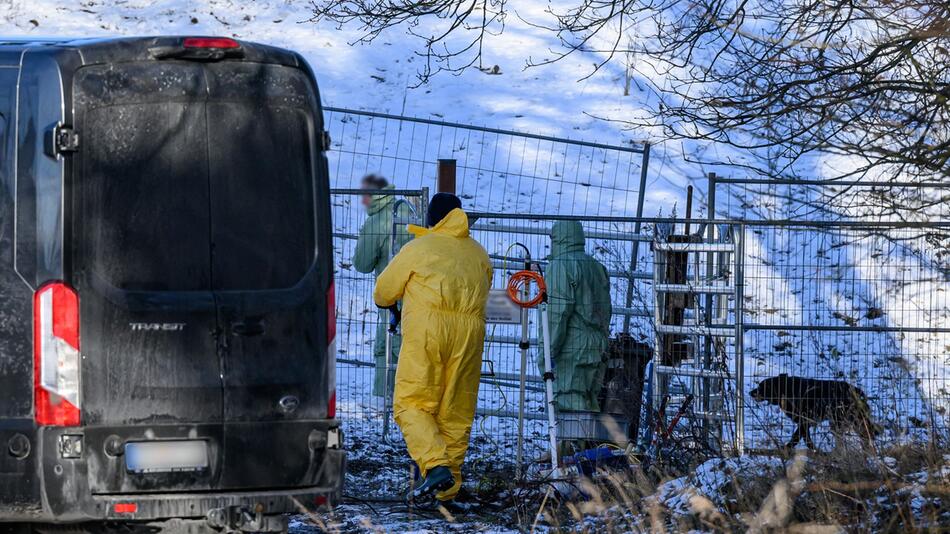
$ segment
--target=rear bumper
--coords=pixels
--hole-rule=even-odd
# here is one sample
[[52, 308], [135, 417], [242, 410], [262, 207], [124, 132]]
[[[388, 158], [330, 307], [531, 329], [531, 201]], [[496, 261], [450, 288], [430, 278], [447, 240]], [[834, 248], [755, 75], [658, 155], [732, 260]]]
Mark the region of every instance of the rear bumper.
[[[339, 503], [342, 496], [342, 475], [345, 464], [345, 454], [339, 450], [339, 485], [271, 491], [227, 492], [215, 492], [196, 494], [165, 494], [122, 496], [95, 496], [87, 503], [86, 510], [93, 519], [124, 521], [148, 521], [175, 518], [207, 518], [210, 512], [235, 507], [241, 507], [253, 512], [259, 511], [267, 515], [324, 510]], [[120, 509], [128, 509], [128, 504], [134, 504], [135, 512], [116, 512], [116, 505], [120, 505]]]
[[[265, 515], [319, 510], [339, 504], [342, 495], [346, 458], [337, 421], [315, 420], [272, 423], [243, 423], [222, 429], [220, 425], [187, 425], [135, 427], [39, 428], [36, 435], [37, 480], [42, 503], [42, 521], [65, 523], [93, 521], [153, 521], [177, 518], [204, 519], [214, 512], [238, 508]], [[136, 475], [125, 472], [123, 459], [105, 454], [103, 436], [134, 440], [143, 437], [221, 440], [211, 446], [220, 456], [205, 473], [177, 473]], [[59, 445], [64, 434], [84, 436], [81, 458], [65, 459]], [[230, 438], [240, 447], [230, 445], [227, 437], [240, 432], [255, 437], [251, 439]]]

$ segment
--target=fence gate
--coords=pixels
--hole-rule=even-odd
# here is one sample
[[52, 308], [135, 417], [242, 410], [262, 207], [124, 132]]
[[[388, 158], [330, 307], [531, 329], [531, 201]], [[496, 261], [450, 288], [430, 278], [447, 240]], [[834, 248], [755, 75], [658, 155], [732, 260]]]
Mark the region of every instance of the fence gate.
[[[372, 298], [376, 274], [407, 239], [399, 237], [407, 223], [421, 224], [428, 201], [428, 189], [392, 189], [373, 191], [358, 189], [332, 189], [331, 194], [336, 281], [338, 334], [337, 339], [337, 402], [339, 417], [346, 420], [346, 430], [352, 437], [378, 439], [386, 436], [391, 426], [391, 401], [397, 349], [387, 343], [388, 312], [377, 310]], [[370, 215], [374, 216], [374, 222], [367, 222]]]
[[652, 367], [654, 387], [652, 401], [653, 411], [661, 416], [660, 432], [672, 431], [669, 421], [684, 419], [690, 422], [695, 446], [717, 452], [730, 448], [741, 455], [741, 396], [742, 362], [736, 355], [741, 353], [742, 253], [742, 230], [736, 225], [703, 224], [699, 232], [692, 235], [686, 222], [684, 234], [672, 234], [673, 224], [661, 224], [652, 246], [654, 254], [653, 288], [655, 301], [655, 354]]

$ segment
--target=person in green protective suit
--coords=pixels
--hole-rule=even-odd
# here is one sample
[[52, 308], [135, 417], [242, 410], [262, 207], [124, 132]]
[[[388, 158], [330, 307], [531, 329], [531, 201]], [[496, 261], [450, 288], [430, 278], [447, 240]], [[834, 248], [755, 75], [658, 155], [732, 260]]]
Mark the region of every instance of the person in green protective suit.
[[[548, 292], [551, 352], [555, 381], [556, 407], [561, 411], [600, 411], [598, 398], [606, 368], [606, 355], [612, 310], [608, 272], [603, 265], [585, 252], [585, 239], [583, 227], [576, 221], [558, 221], [551, 229], [551, 260], [545, 275]], [[543, 350], [539, 358], [539, 367], [544, 371]]]
[[[368, 213], [368, 217], [360, 230], [352, 263], [355, 269], [362, 273], [374, 273], [377, 277], [388, 264], [392, 254], [393, 209], [397, 199], [391, 194], [363, 195], [362, 201]], [[385, 374], [386, 362], [385, 346], [388, 326], [387, 314], [386, 310], [379, 310], [373, 349], [376, 370], [373, 385], [373, 395], [386, 396]], [[361, 180], [361, 188], [371, 190], [380, 190], [395, 189], [385, 178], [375, 174], [369, 174]], [[402, 336], [397, 335], [393, 337], [389, 384], [391, 390]], [[397, 231], [395, 243], [397, 251], [412, 238], [405, 229], [405, 225], [401, 225]], [[403, 203], [398, 207], [398, 217], [408, 219], [411, 215], [409, 206]]]

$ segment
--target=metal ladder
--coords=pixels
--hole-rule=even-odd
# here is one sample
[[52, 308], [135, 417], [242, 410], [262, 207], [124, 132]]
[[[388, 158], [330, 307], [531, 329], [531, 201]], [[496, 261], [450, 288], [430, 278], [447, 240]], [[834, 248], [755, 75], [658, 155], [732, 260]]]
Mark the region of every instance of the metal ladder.
[[711, 448], [716, 451], [742, 454], [742, 332], [740, 319], [742, 312], [742, 233], [736, 226], [705, 224], [693, 235], [663, 235], [659, 230], [653, 243], [656, 349], [653, 368], [653, 410], [660, 415], [664, 425], [677, 414], [681, 414], [681, 421], [692, 429], [691, 445]]

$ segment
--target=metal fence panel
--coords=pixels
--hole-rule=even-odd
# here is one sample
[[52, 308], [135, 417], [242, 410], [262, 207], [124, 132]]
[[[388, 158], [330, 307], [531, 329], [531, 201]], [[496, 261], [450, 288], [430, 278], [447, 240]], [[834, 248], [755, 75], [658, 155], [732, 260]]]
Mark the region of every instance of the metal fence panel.
[[[950, 227], [939, 223], [918, 225], [842, 223], [757, 223], [748, 227], [744, 270], [745, 295], [744, 309], [746, 395], [761, 381], [784, 373], [821, 380], [845, 381], [866, 393], [872, 420], [883, 426], [882, 442], [927, 438], [946, 432], [950, 367], [950, 306], [947, 295], [950, 272], [947, 261]], [[780, 445], [794, 433], [795, 425], [776, 408], [768, 408], [748, 398], [746, 408], [746, 439], [751, 448], [770, 448]], [[831, 446], [829, 433], [822, 431], [815, 436], [818, 446]], [[791, 392], [785, 402], [799, 402]]]
[[[844, 381], [864, 391], [872, 420], [882, 425], [882, 444], [931, 437], [947, 431], [950, 318], [946, 293], [949, 276], [950, 225], [942, 223], [897, 224], [831, 220], [827, 210], [814, 217], [822, 222], [797, 222], [774, 217], [803, 218], [832, 199], [848, 193], [848, 183], [799, 197], [792, 187], [826, 187], [822, 184], [750, 184], [722, 181], [720, 199], [744, 198], [733, 189], [748, 186], [748, 204], [722, 204], [718, 213], [749, 213], [755, 220], [691, 221], [691, 232], [701, 240], [710, 226], [738, 229], [738, 239], [728, 243], [706, 242], [685, 267], [690, 307], [678, 324], [657, 326], [659, 293], [676, 292], [678, 283], [659, 278], [670, 254], [690, 253], [695, 243], [658, 237], [675, 225], [673, 234], [682, 235], [686, 221], [623, 216], [640, 211], [649, 146], [618, 147], [374, 113], [327, 108], [328, 125], [335, 144], [330, 161], [336, 187], [356, 187], [363, 174], [379, 171], [401, 189], [390, 194], [413, 200], [421, 211], [439, 158], [457, 158], [459, 194], [472, 219], [472, 234], [488, 251], [495, 267], [494, 287], [503, 288], [512, 273], [524, 267], [523, 245], [546, 270], [551, 227], [560, 220], [580, 221], [587, 237], [585, 250], [608, 269], [612, 309], [610, 333], [628, 332], [655, 350], [662, 335], [689, 337], [694, 357], [716, 357], [728, 382], [718, 391], [687, 372], [669, 388], [672, 398], [695, 392], [721, 401], [698, 404], [691, 415], [707, 429], [721, 426], [720, 444], [766, 450], [780, 445], [794, 433], [794, 425], [777, 407], [751, 399], [749, 393], [762, 381], [785, 373], [811, 379]], [[373, 353], [381, 317], [372, 302], [373, 273], [359, 273], [353, 263], [356, 238], [367, 217], [359, 189], [337, 189], [333, 197], [338, 319], [338, 409], [350, 435], [372, 440], [388, 431], [398, 444], [398, 431], [387, 416], [391, 407], [372, 390], [379, 371]], [[527, 458], [539, 455], [546, 445], [543, 386], [538, 365], [538, 312], [528, 312], [530, 347], [526, 366], [522, 364], [520, 324], [490, 324], [487, 332], [477, 415], [472, 434], [470, 461], [497, 464], [513, 461], [520, 438]], [[561, 413], [562, 436], [596, 441], [616, 437], [616, 428], [596, 413]], [[716, 286], [714, 254], [735, 254], [728, 290]], [[814, 434], [820, 448], [832, 446], [827, 421]], [[525, 375], [524, 402], [519, 384]], [[380, 231], [391, 239], [392, 228]]]
[[[372, 354], [378, 325], [382, 319], [372, 302], [374, 275], [358, 273], [352, 262], [357, 238], [351, 228], [359, 228], [367, 215], [359, 200], [362, 191], [336, 190], [333, 199], [338, 297], [338, 410], [350, 434], [361, 439], [381, 439], [386, 430], [399, 442], [398, 428], [387, 423], [387, 405], [382, 397], [373, 393], [373, 382], [379, 372]], [[521, 339], [522, 324], [488, 324], [487, 329], [477, 414], [472, 433], [470, 459], [493, 463], [514, 461], [521, 440], [525, 457], [530, 460], [541, 455], [546, 439], [545, 404], [539, 361], [540, 357], [538, 311], [534, 308], [527, 313], [530, 344], [526, 367], [522, 367]], [[620, 332], [626, 319], [632, 320], [630, 331], [640, 341], [653, 337], [648, 247], [640, 247], [642, 272], [630, 273], [632, 244], [644, 239], [633, 231], [639, 221], [581, 223], [589, 235], [586, 249], [611, 272], [610, 291], [614, 312], [610, 330]], [[546, 258], [550, 249], [550, 228], [555, 221], [541, 217], [515, 225], [504, 215], [477, 214], [472, 236], [486, 248], [495, 263], [493, 287], [504, 288], [511, 274], [524, 268], [525, 256], [519, 243], [529, 250], [532, 258]], [[579, 415], [565, 418], [565, 432], [573, 433], [575, 438], [609, 439], [609, 425], [599, 424], [588, 416]], [[519, 387], [523, 370], [526, 380], [523, 406]], [[625, 300], [632, 287], [634, 306], [626, 307]], [[518, 418], [522, 405], [524, 418], [520, 426]], [[547, 267], [547, 259], [539, 259], [542, 269]]]
[[731, 217], [750, 221], [791, 220], [802, 222], [855, 220], [899, 222], [907, 220], [926, 221], [950, 219], [950, 205], [947, 201], [950, 190], [950, 183], [934, 181], [907, 182], [897, 181], [875, 181], [869, 177], [854, 179], [793, 179], [781, 180], [743, 177], [719, 176], [715, 172], [707, 175], [710, 202], [717, 217]]
[[[642, 246], [641, 271], [632, 276], [629, 270], [633, 244], [641, 240], [634, 221], [586, 221], [581, 217], [575, 217], [582, 225], [587, 236], [585, 250], [603, 264], [611, 275], [609, 292], [614, 313], [611, 322], [611, 332], [621, 332], [625, 319], [632, 319], [630, 331], [639, 341], [652, 338], [652, 308], [648, 277], [650, 266], [648, 248]], [[542, 269], [547, 270], [551, 246], [550, 229], [558, 219], [540, 215], [525, 219], [509, 214], [482, 213], [471, 214], [478, 220], [474, 223], [472, 236], [484, 246], [495, 262], [494, 287], [504, 288], [512, 274], [524, 268], [524, 249], [528, 250], [532, 259], [540, 261]], [[508, 418], [517, 414], [517, 380], [512, 380], [520, 371], [520, 351], [515, 341], [520, 339], [520, 325], [491, 324], [488, 328], [484, 372], [493, 371], [495, 378], [484, 380], [480, 395], [480, 414], [508, 411]], [[528, 458], [539, 455], [544, 447], [546, 438], [545, 402], [541, 377], [541, 348], [537, 342], [540, 333], [538, 309], [529, 311], [529, 329], [532, 339], [527, 369], [529, 389], [527, 393], [526, 412], [530, 419], [525, 440]], [[611, 433], [622, 431], [625, 420], [613, 405], [612, 421], [601, 422], [592, 414], [560, 414], [560, 434], [562, 438], [584, 439], [610, 441]], [[517, 428], [509, 425], [504, 418], [484, 417], [477, 423], [484, 435], [495, 436], [499, 443], [515, 443], [518, 436], [511, 433]], [[626, 306], [627, 288], [633, 288], [633, 306]], [[574, 347], [566, 346], [565, 350], [570, 353]]]
[[[331, 206], [334, 229], [334, 254], [338, 332], [337, 337], [337, 410], [340, 418], [346, 421], [346, 430], [355, 438], [382, 439], [388, 404], [385, 395], [379, 394], [377, 383], [386, 384], [378, 368], [374, 352], [379, 327], [389, 321], [384, 314], [379, 312], [373, 302], [375, 272], [360, 272], [367, 269], [367, 265], [357, 265], [356, 252], [359, 234], [367, 241], [390, 242], [392, 235], [392, 225], [366, 226], [368, 206], [363, 203], [365, 191], [336, 189], [331, 192]], [[389, 192], [392, 205], [401, 200], [413, 203], [420, 212], [427, 199], [427, 193], [422, 190], [397, 190]], [[371, 260], [368, 256], [363, 262], [375, 266], [385, 252], [373, 250]]]
[[[950, 372], [950, 303], [946, 294], [950, 275], [950, 223], [905, 224], [850, 222], [732, 221], [690, 222], [693, 236], [680, 244], [660, 235], [683, 233], [685, 222], [660, 219], [472, 212], [472, 236], [486, 248], [495, 264], [494, 288], [504, 287], [512, 273], [524, 268], [524, 246], [546, 271], [551, 247], [550, 229], [557, 221], [578, 220], [587, 235], [585, 250], [608, 269], [612, 309], [611, 334], [628, 331], [655, 349], [658, 333], [686, 334], [706, 329], [727, 385], [719, 389], [696, 384], [699, 374], [684, 372], [668, 391], [674, 397], [692, 393], [719, 397], [718, 401], [695, 405], [677, 439], [689, 441], [697, 423], [713, 429], [720, 444], [729, 451], [733, 443], [752, 451], [780, 447], [796, 428], [777, 406], [751, 399], [750, 392], [762, 381], [785, 373], [810, 379], [842, 381], [861, 389], [866, 396], [871, 420], [882, 426], [879, 445], [946, 435]], [[521, 437], [527, 460], [540, 455], [545, 446], [544, 396], [539, 367], [538, 312], [528, 312], [530, 347], [526, 369], [521, 365], [521, 325], [488, 324], [477, 415], [472, 434], [471, 461], [495, 464], [513, 461]], [[377, 319], [371, 302], [372, 276], [355, 274], [347, 263], [352, 254], [352, 239], [344, 234], [364, 217], [353, 195], [335, 196], [338, 278], [352, 277], [353, 282], [339, 283], [354, 295], [339, 300], [342, 342], [340, 355], [341, 411], [349, 429], [356, 425], [379, 434], [386, 405], [369, 393], [374, 370], [368, 356]], [[660, 253], [679, 253], [695, 250], [684, 272], [691, 299], [680, 326], [657, 328], [657, 292], [677, 292], [676, 284], [657, 285], [657, 272], [666, 268]], [[561, 438], [623, 442], [599, 414], [561, 413]], [[819, 421], [813, 436], [819, 449], [835, 446], [827, 421]], [[525, 371], [524, 428], [518, 428], [521, 371]], [[785, 395], [785, 403], [813, 399], [793, 392]], [[708, 238], [707, 230], [712, 226], [719, 236], [732, 232], [734, 239]], [[692, 355], [703, 355], [703, 337], [695, 339]], [[631, 271], [635, 243], [639, 243], [636, 271]], [[709, 255], [725, 255], [729, 258], [709, 262]], [[625, 414], [614, 414], [614, 422], [623, 423]], [[702, 304], [710, 294], [714, 306]], [[606, 396], [603, 411], [610, 412]], [[610, 383], [599, 386], [609, 392]]]
[[333, 142], [330, 169], [334, 187], [358, 187], [359, 178], [368, 173], [381, 173], [399, 188], [420, 189], [434, 184], [438, 159], [456, 159], [458, 164], [457, 191], [467, 210], [489, 210], [497, 212], [534, 213], [642, 215], [642, 196], [649, 160], [649, 144], [615, 146], [441, 121], [338, 108], [326, 107], [325, 111], [327, 127]]

